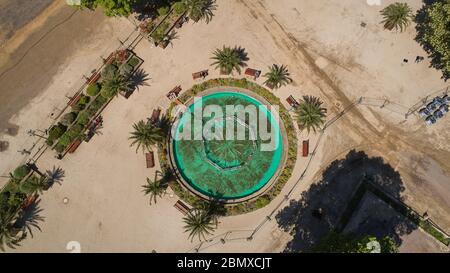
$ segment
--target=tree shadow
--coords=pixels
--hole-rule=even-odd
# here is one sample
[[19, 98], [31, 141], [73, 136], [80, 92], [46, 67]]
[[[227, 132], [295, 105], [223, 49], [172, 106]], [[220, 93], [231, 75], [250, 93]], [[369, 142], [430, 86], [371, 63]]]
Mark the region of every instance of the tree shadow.
[[238, 53], [241, 63], [242, 61], [241, 66], [243, 66], [244, 67], [248, 65], [245, 62], [249, 61], [248, 54], [243, 47], [239, 46], [235, 46], [233, 50], [237, 53]]
[[52, 170], [47, 170], [45, 174], [46, 174], [48, 181], [49, 188], [53, 186], [56, 183], [60, 185], [63, 180], [65, 176], [65, 171], [60, 167], [53, 166]]
[[132, 86], [138, 90], [139, 92], [139, 88], [142, 86], [149, 86], [149, 84], [147, 82], [149, 79], [150, 81], [149, 74], [145, 72], [146, 71], [141, 68], [138, 68], [133, 74], [131, 78]]
[[443, 2], [443, 0], [423, 0], [423, 5], [421, 9], [417, 11], [417, 13], [414, 19], [416, 23], [416, 31], [417, 33], [415, 39], [423, 48], [428, 54], [431, 61], [430, 67], [432, 67], [438, 70], [441, 70], [443, 74], [442, 77], [446, 82], [450, 77], [450, 71], [446, 71], [442, 55], [434, 50], [433, 49], [432, 45], [428, 43], [425, 39], [426, 31], [427, 30], [425, 26], [427, 22], [427, 9], [432, 5], [439, 2]]
[[[402, 243], [400, 237], [411, 232], [417, 228], [408, 219], [398, 213], [381, 214], [377, 215], [361, 216], [359, 212], [355, 215], [360, 206], [364, 206], [363, 210], [373, 209], [376, 200], [381, 201], [377, 198], [366, 198], [366, 189], [361, 187], [368, 177], [373, 178], [372, 183], [396, 200], [402, 200], [401, 194], [405, 189], [400, 174], [396, 171], [380, 157], [369, 157], [365, 152], [352, 150], [342, 159], [333, 161], [323, 173], [320, 181], [311, 185], [310, 189], [302, 193], [298, 200], [291, 200], [290, 204], [279, 212], [275, 218], [280, 228], [285, 231], [290, 232], [293, 238], [286, 246], [284, 252], [300, 252], [307, 251], [332, 231], [340, 231], [365, 234], [367, 232], [380, 238], [387, 236], [392, 237], [398, 244]], [[348, 223], [352, 223], [353, 229], [349, 228]]]
[[38, 199], [26, 208], [19, 213], [13, 226], [15, 228], [22, 231], [24, 235], [25, 234], [30, 234], [33, 239], [33, 230], [36, 229], [41, 231], [39, 224], [44, 221], [45, 217], [40, 216], [40, 213], [44, 210], [39, 207], [40, 199]]
[[179, 39], [179, 37], [176, 31], [174, 30], [172, 31], [167, 35], [165, 37], [163, 40], [163, 41], [168, 43], [173, 49], [173, 41]]

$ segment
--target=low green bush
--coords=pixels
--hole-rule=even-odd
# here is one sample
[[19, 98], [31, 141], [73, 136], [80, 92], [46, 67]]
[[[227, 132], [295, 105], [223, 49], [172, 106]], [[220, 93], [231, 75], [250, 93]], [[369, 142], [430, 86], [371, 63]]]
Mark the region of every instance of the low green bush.
[[115, 65], [113, 64], [109, 64], [105, 66], [101, 72], [101, 77], [104, 79], [110, 79], [117, 75], [118, 69], [119, 68]]
[[86, 93], [90, 96], [94, 97], [95, 96], [99, 93], [101, 89], [101, 85], [98, 83], [94, 83], [96, 84], [92, 84], [87, 87], [87, 89]]
[[133, 66], [130, 65], [126, 63], [122, 65], [119, 70], [120, 70], [120, 74], [125, 76], [126, 75], [130, 75], [133, 70]]
[[30, 173], [31, 169], [26, 165], [22, 165], [18, 167], [17, 167], [14, 171], [12, 175], [14, 179], [20, 180], [22, 179]]
[[164, 16], [167, 15], [170, 9], [169, 7], [165, 6], [160, 8], [157, 11], [160, 16]]
[[60, 121], [63, 125], [68, 126], [69, 126], [74, 122], [77, 117], [77, 113], [73, 112], [71, 112], [62, 116], [61, 120]]
[[178, 1], [180, 2], [176, 2], [172, 4], [172, 8], [174, 12], [178, 15], [180, 15], [184, 13], [187, 9], [185, 5], [182, 1]]
[[65, 132], [67, 129], [68, 128], [64, 125], [60, 123], [58, 123], [50, 128], [49, 130], [47, 142], [48, 145], [53, 145], [54, 141], [61, 137]]
[[78, 103], [78, 104], [85, 105], [89, 103], [90, 101], [90, 97], [85, 95], [81, 95], [80, 99]]
[[82, 125], [85, 126], [86, 126], [89, 121], [91, 117], [91, 115], [86, 111], [81, 111], [78, 115], [78, 117], [77, 122]]
[[129, 59], [128, 64], [134, 68], [135, 67], [140, 63], [140, 61], [137, 57], [133, 57]]
[[66, 146], [65, 146], [60, 143], [59, 143], [55, 146], [55, 150], [57, 153], [61, 153], [60, 154], [64, 152], [66, 148]]

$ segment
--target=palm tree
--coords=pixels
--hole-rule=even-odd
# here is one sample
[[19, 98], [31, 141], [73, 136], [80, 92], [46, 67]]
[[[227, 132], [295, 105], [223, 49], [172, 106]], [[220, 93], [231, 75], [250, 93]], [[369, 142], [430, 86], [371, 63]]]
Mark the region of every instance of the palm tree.
[[46, 177], [39, 177], [32, 176], [22, 183], [20, 184], [19, 188], [21, 192], [27, 195], [30, 195], [36, 193], [42, 194], [43, 190], [48, 186], [48, 182], [49, 182]]
[[407, 3], [401, 3], [397, 2], [390, 5], [383, 9], [381, 12], [384, 18], [382, 22], [384, 24], [384, 28], [390, 30], [396, 29], [402, 31], [410, 24], [410, 21], [413, 17], [411, 8], [409, 7]]
[[233, 48], [224, 46], [222, 49], [216, 49], [213, 53], [214, 56], [211, 58], [216, 61], [210, 65], [216, 65], [216, 69], [219, 68], [222, 73], [227, 74], [231, 74], [235, 69], [240, 75], [241, 71], [241, 67], [243, 67], [246, 65], [245, 62], [247, 59], [245, 51], [242, 48], [238, 47]]
[[200, 241], [205, 238], [205, 236], [213, 233], [214, 229], [214, 225], [212, 217], [208, 213], [208, 212], [203, 210], [197, 209], [192, 209], [183, 220], [186, 225], [184, 226], [185, 232], [189, 232], [189, 237], [192, 241], [197, 236]]
[[264, 83], [266, 85], [270, 88], [273, 89], [277, 89], [288, 84], [292, 82], [292, 79], [289, 77], [290, 75], [286, 66], [282, 65], [281, 66], [274, 64], [270, 67], [269, 68], [269, 72], [264, 75], [267, 79]]
[[151, 152], [151, 146], [152, 146], [164, 140], [164, 133], [160, 128], [156, 127], [149, 123], [147, 123], [141, 120], [133, 125], [134, 130], [129, 138], [129, 139], [133, 140], [130, 146], [138, 145], [136, 146], [136, 153], [141, 146], [143, 151], [147, 150]]
[[15, 213], [5, 211], [1, 211], [0, 214], [0, 250], [5, 252], [5, 247], [14, 248], [20, 245], [20, 241], [26, 237], [26, 233], [24, 231], [20, 237], [19, 234], [19, 230], [12, 225], [15, 221]]
[[118, 95], [119, 91], [131, 91], [133, 88], [133, 81], [131, 78], [123, 76], [124, 75], [117, 75], [113, 77], [105, 80], [104, 80], [102, 84], [102, 95], [106, 98], [110, 98], [114, 96]]
[[156, 205], [157, 197], [162, 197], [162, 196], [165, 192], [167, 183], [164, 182], [163, 179], [159, 179], [158, 181], [157, 177], [158, 173], [155, 173], [155, 177], [153, 182], [151, 179], [147, 178], [147, 184], [146, 184], [142, 186], [144, 188], [143, 191], [145, 194], [150, 196], [149, 200], [149, 204], [152, 205], [152, 199]]
[[212, 20], [212, 18], [214, 15], [214, 10], [216, 9], [215, 0], [183, 0], [183, 5], [188, 15], [193, 21], [197, 22], [203, 19], [208, 23]]
[[297, 120], [300, 130], [306, 129], [309, 133], [311, 129], [315, 132], [320, 126], [324, 124], [325, 119], [327, 110], [320, 106], [324, 103], [322, 103], [319, 98], [311, 96], [304, 96], [302, 101], [299, 106], [295, 108], [295, 111], [297, 116]]
[[215, 194], [219, 197], [206, 201], [202, 200], [195, 204], [195, 208], [203, 211], [208, 215], [210, 216], [213, 224], [217, 227], [219, 222], [219, 220], [218, 222], [219, 217], [225, 216], [227, 212], [227, 210], [225, 207], [225, 203], [219, 199], [217, 199], [224, 195], [223, 194], [217, 193]]

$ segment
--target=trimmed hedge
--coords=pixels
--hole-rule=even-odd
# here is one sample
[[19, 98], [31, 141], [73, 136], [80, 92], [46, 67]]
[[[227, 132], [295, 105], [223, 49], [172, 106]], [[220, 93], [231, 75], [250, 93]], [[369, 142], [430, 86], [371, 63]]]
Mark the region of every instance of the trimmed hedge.
[[[293, 121], [289, 113], [278, 98], [273, 93], [261, 86], [244, 78], [240, 79], [225, 78], [214, 79], [195, 85], [180, 96], [179, 100], [183, 103], [187, 102], [190, 98], [206, 90], [214, 87], [227, 86], [245, 89], [253, 92], [262, 97], [272, 105], [278, 106], [280, 118], [283, 122], [285, 128], [288, 141], [288, 146], [287, 159], [284, 167], [279, 174], [278, 178], [271, 188], [263, 195], [251, 200], [237, 204], [226, 206], [227, 210], [227, 215], [234, 215], [246, 213], [259, 209], [269, 204], [281, 191], [291, 176], [297, 159], [297, 136]], [[178, 183], [171, 183], [170, 185], [173, 191], [183, 200], [193, 206], [200, 198], [194, 195], [183, 187]], [[158, 152], [160, 164], [163, 171], [172, 169], [166, 154], [167, 149], [166, 144], [162, 144]], [[167, 112], [169, 116], [176, 104], [172, 102]]]
[[19, 181], [28, 175], [31, 171], [31, 169], [26, 165], [22, 165], [18, 167], [17, 167], [12, 174], [13, 178], [19, 180]]
[[98, 83], [94, 84], [92, 84], [87, 87], [87, 89], [86, 93], [90, 96], [94, 97], [99, 93], [101, 89], [101, 85]]

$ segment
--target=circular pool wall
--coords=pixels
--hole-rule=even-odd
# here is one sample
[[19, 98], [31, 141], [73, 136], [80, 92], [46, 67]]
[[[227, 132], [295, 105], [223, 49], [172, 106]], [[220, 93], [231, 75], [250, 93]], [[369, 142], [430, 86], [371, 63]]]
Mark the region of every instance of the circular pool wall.
[[[259, 194], [267, 188], [275, 178], [283, 161], [283, 144], [282, 129], [279, 122], [262, 101], [249, 93], [226, 91], [218, 91], [214, 92], [205, 92], [201, 100], [193, 100], [181, 116], [174, 124], [171, 142], [171, 158], [181, 181], [189, 190], [204, 198], [215, 198], [232, 202], [244, 201]], [[226, 110], [228, 106], [238, 106], [257, 108], [258, 122], [253, 122], [255, 117], [248, 114], [243, 116]], [[205, 111], [210, 107], [220, 108], [223, 115], [212, 114], [202, 115], [197, 115], [199, 110]], [[271, 138], [264, 137], [261, 133], [265, 128], [260, 126], [260, 120], [266, 121], [266, 126], [269, 130]], [[227, 129], [231, 126], [233, 134], [231, 138]], [[269, 143], [276, 143], [271, 148], [267, 149]], [[246, 132], [243, 139], [242, 132]]]

